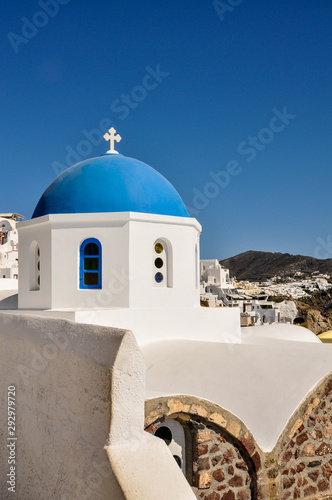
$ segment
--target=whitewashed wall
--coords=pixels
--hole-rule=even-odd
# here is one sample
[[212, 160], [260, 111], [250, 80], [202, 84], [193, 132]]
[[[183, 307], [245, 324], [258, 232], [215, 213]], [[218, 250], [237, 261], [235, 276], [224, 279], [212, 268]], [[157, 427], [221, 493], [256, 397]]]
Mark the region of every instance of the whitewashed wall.
[[[19, 223], [20, 251], [19, 301], [19, 308], [28, 309], [59, 309], [63, 308], [84, 309], [108, 309], [116, 307], [168, 307], [173, 306], [192, 307], [199, 304], [199, 291], [196, 277], [199, 258], [198, 240], [201, 227], [195, 219], [134, 213], [112, 214], [80, 214], [50, 215]], [[79, 247], [86, 238], [97, 238], [102, 246], [102, 289], [79, 289]], [[154, 242], [159, 238], [166, 238], [172, 246], [173, 285], [157, 289], [154, 285], [154, 259], [159, 256], [153, 252]], [[29, 250], [33, 241], [37, 241], [40, 248], [41, 272], [41, 282], [40, 291], [29, 291]]]

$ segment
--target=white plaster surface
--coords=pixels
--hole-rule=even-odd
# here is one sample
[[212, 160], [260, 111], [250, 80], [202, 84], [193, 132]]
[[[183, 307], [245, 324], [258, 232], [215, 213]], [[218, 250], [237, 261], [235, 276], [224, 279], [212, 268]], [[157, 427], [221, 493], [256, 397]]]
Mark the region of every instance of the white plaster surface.
[[17, 307], [17, 298], [18, 294], [17, 293], [17, 289], [2, 289], [4, 290], [0, 290], [0, 308], [5, 307], [5, 304], [1, 302], [8, 298], [12, 297], [16, 297], [16, 309]]
[[[191, 308], [129, 308], [122, 308], [107, 310], [90, 309], [84, 310], [11, 310], [10, 313], [20, 315], [37, 315], [43, 317], [68, 319], [80, 323], [92, 324], [132, 330], [139, 345], [160, 339], [180, 339], [203, 340], [207, 342], [218, 342], [237, 343], [241, 342], [240, 314], [237, 308], [206, 308], [198, 306]], [[15, 309], [15, 300], [0, 302], [0, 310], [6, 313], [5, 309], [9, 309], [9, 303]]]
[[203, 340], [207, 342], [224, 342], [235, 343], [241, 341], [240, 315], [237, 309], [227, 308], [212, 309], [198, 306], [191, 308], [142, 308], [116, 309], [108, 311], [75, 311], [75, 321], [80, 322], [98, 324], [105, 326], [114, 326], [132, 330], [139, 345], [160, 339], [180, 339]]
[[150, 435], [148, 433], [144, 433], [139, 442], [139, 447], [126, 445], [118, 446], [112, 450], [112, 454], [110, 460], [123, 489], [126, 500], [196, 500], [196, 497], [168, 448], [166, 444], [160, 439]]
[[7, 278], [5, 279], [1, 278], [0, 281], [0, 292], [6, 291], [11, 292], [16, 292], [17, 294], [18, 286], [18, 279]]
[[296, 307], [295, 302], [290, 300], [284, 300], [283, 302], [279, 303], [278, 304], [281, 313], [281, 317], [285, 318], [288, 321], [294, 321], [294, 320], [298, 315], [298, 311]]
[[249, 344], [268, 343], [272, 340], [286, 341], [319, 343], [321, 342], [317, 336], [309, 329], [299, 326], [289, 324], [277, 323], [277, 324], [261, 326], [257, 326], [241, 328], [241, 339], [242, 343]]
[[[231, 412], [241, 419], [251, 431], [260, 447], [265, 451], [272, 450], [279, 436], [290, 417], [307, 394], [332, 368], [332, 345], [312, 342], [300, 342], [271, 339], [268, 343], [236, 344], [210, 343], [184, 340], [161, 341], [142, 346], [147, 369], [147, 398], [175, 395], [190, 395], [210, 401]], [[257, 327], [266, 329], [270, 327]]]
[[[199, 288], [195, 280], [195, 270], [199, 264], [199, 254], [196, 255], [196, 247], [201, 230], [200, 224], [193, 218], [124, 212], [122, 213], [72, 214], [53, 214], [22, 222], [18, 224], [20, 244], [19, 307], [23, 309], [44, 309], [85, 308], [108, 309], [116, 307], [186, 307], [198, 306], [200, 302]], [[100, 241], [102, 248], [102, 289], [79, 289], [79, 251], [81, 243], [88, 238], [95, 238]], [[154, 243], [157, 239], [168, 240], [172, 250], [172, 271], [173, 279], [172, 286], [157, 288], [152, 285], [155, 273], [154, 260], [159, 255], [154, 252]], [[33, 242], [37, 242], [40, 249], [40, 290], [30, 290], [29, 281], [29, 259], [30, 249]]]
[[179, 490], [181, 499], [194, 500], [192, 491], [165, 444], [160, 440], [144, 432], [144, 362], [132, 332], [89, 325], [77, 324], [63, 320], [6, 314], [0, 314], [1, 420], [0, 432], [2, 444], [7, 439], [7, 387], [14, 385], [16, 389], [17, 482], [15, 495], [7, 490], [6, 478], [7, 462], [7, 451], [5, 446], [0, 446], [0, 499], [6, 500], [15, 496], [21, 500], [82, 500], [86, 499], [103, 500], [136, 500], [175, 499]]
[[[59, 499], [64, 500], [84, 498], [87, 492], [95, 499], [112, 498], [108, 493], [113, 490], [115, 499], [120, 500], [124, 498], [110, 466], [104, 448], [108, 438], [110, 424], [111, 406], [110, 386], [111, 382], [111, 370], [126, 332], [82, 325], [76, 325], [63, 320], [54, 320], [30, 317], [23, 317], [0, 314], [1, 398], [1, 423], [2, 439], [6, 439], [6, 412], [7, 386], [12, 385], [16, 386], [17, 469], [18, 473], [16, 496], [23, 500], [48, 499]], [[5, 474], [1, 474], [0, 499], [12, 498], [13, 494], [7, 491]], [[7, 469], [6, 449], [3, 445], [0, 449], [1, 472]], [[136, 343], [132, 338], [132, 349]]]

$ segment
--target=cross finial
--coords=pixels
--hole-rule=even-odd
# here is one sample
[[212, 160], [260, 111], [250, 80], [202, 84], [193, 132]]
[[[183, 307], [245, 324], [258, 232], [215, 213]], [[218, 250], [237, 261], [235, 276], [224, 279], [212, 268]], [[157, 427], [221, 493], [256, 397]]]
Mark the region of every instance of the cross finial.
[[110, 140], [110, 150], [107, 152], [116, 152], [114, 153], [118, 152], [114, 150], [114, 141], [119, 142], [121, 141], [121, 137], [119, 134], [115, 135], [116, 134], [116, 130], [112, 127], [113, 128], [110, 128], [108, 132], [103, 136], [106, 141]]

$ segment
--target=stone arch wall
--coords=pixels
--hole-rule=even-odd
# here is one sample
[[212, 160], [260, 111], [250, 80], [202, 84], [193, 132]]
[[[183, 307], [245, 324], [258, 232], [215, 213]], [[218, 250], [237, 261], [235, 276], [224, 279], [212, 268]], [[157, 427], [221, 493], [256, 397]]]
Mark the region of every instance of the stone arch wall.
[[[275, 489], [274, 497], [283, 500], [304, 498], [308, 500], [332, 499], [332, 373], [329, 373], [304, 400], [292, 417], [277, 444], [274, 451], [279, 472], [278, 477], [274, 477], [271, 490]], [[271, 468], [269, 476], [273, 478], [274, 475]]]
[[255, 442], [253, 437], [243, 422], [229, 412], [207, 401], [189, 396], [178, 396], [176, 397], [164, 397], [146, 401], [146, 411], [145, 428], [147, 432], [154, 433], [158, 424], [170, 418], [176, 419], [183, 425], [187, 439], [187, 478], [199, 500], [246, 500], [253, 499], [261, 500], [266, 498], [265, 485], [265, 477], [262, 452]]

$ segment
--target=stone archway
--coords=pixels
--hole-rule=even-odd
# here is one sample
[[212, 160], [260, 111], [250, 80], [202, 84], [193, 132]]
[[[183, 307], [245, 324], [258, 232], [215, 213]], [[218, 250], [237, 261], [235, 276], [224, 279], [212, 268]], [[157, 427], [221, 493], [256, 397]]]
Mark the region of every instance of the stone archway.
[[279, 474], [274, 483], [277, 498], [284, 500], [302, 498], [319, 500], [323, 499], [332, 500], [332, 375], [330, 372], [305, 399], [293, 415], [278, 442], [273, 452], [278, 464]]
[[238, 500], [261, 499], [266, 498], [263, 483], [263, 454], [245, 425], [235, 416], [210, 402], [189, 396], [177, 396], [175, 397], [164, 397], [146, 401], [146, 418], [145, 423], [146, 431], [154, 434], [161, 422], [165, 422], [169, 419], [176, 419], [183, 426], [186, 437], [186, 476], [198, 499], [205, 500]]

